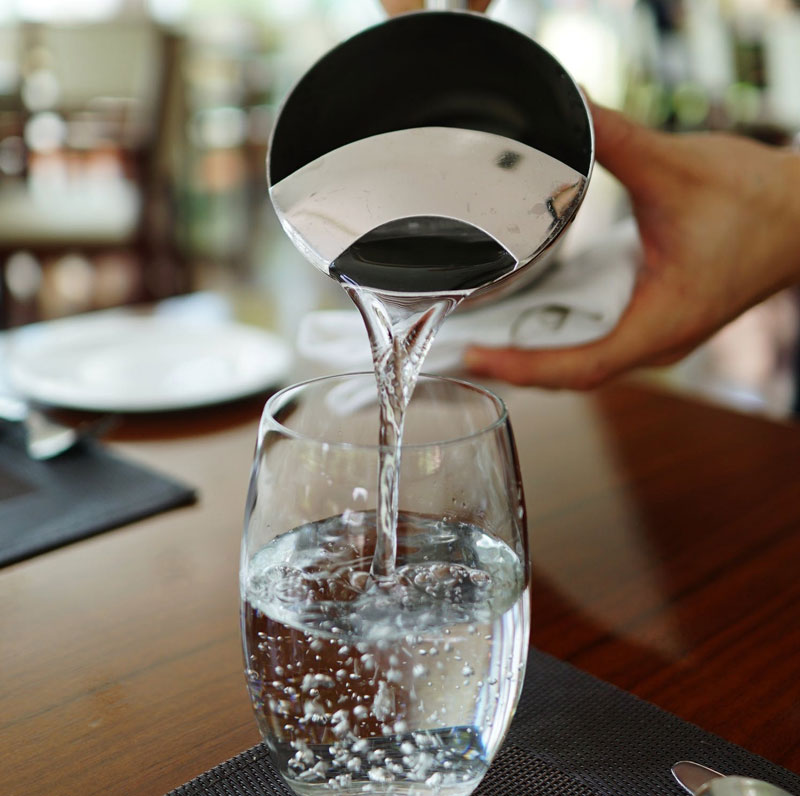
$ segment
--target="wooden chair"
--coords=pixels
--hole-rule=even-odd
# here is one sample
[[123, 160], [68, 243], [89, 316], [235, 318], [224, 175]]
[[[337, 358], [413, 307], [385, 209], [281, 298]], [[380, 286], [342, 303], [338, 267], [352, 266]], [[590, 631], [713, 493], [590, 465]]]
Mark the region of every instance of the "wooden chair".
[[[19, 126], [26, 132], [26, 168], [14, 178], [4, 176], [0, 189], [0, 327], [38, 319], [37, 296], [27, 303], [15, 300], [5, 272], [10, 259], [21, 254], [41, 264], [45, 290], [49, 268], [66, 254], [76, 254], [91, 264], [103, 254], [121, 253], [135, 259], [136, 274], [126, 301], [171, 295], [186, 288], [190, 277], [176, 241], [175, 175], [179, 165], [184, 106], [180, 67], [181, 39], [145, 20], [85, 25], [28, 25], [20, 29], [19, 60], [28, 74], [17, 99]], [[65, 140], [49, 151], [36, 142], [36, 136], [46, 134], [65, 132]], [[80, 310], [93, 308], [91, 299]], [[48, 89], [54, 96], [48, 104]]]

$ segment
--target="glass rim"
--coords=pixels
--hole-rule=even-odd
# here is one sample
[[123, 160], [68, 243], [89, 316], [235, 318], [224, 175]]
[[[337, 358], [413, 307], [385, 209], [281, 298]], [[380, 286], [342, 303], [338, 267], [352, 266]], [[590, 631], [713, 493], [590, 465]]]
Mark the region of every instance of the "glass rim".
[[[268, 420], [272, 429], [289, 438], [334, 448], [368, 450], [379, 450], [383, 446], [378, 443], [360, 443], [349, 441], [327, 440], [289, 428], [275, 418], [275, 411], [281, 409], [280, 402], [286, 399], [292, 392], [320, 383], [370, 376], [374, 381], [375, 377], [373, 371], [355, 371], [351, 372], [330, 374], [303, 380], [283, 387], [268, 398], [263, 409], [259, 437], [264, 438], [264, 421]], [[463, 379], [426, 373], [421, 373], [418, 381], [433, 381], [454, 385], [484, 396], [498, 409], [498, 416], [492, 421], [471, 432], [447, 439], [433, 439], [427, 442], [401, 443], [401, 450], [410, 450], [458, 444], [494, 431], [502, 426], [507, 425], [509, 416], [506, 404], [495, 392], [484, 386]]]

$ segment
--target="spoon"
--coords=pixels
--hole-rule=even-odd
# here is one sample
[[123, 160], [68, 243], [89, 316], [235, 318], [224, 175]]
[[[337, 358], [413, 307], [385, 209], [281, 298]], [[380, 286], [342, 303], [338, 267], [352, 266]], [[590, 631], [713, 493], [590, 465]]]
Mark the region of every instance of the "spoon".
[[37, 460], [47, 460], [63, 454], [83, 439], [99, 434], [108, 429], [115, 421], [113, 415], [103, 415], [97, 418], [88, 420], [73, 426], [58, 422], [43, 412], [31, 406], [27, 401], [10, 394], [0, 394], [0, 419], [24, 424], [26, 449], [31, 458]]
[[726, 776], [708, 767], [689, 761], [682, 761], [674, 764], [671, 769], [673, 775], [679, 784], [688, 792], [694, 796], [792, 796], [788, 792], [774, 785], [763, 781], [741, 776]]

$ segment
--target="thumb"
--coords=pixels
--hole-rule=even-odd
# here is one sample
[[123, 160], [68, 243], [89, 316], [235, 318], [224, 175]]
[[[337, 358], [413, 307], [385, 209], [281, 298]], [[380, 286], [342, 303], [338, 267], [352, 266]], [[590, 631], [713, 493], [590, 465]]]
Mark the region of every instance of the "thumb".
[[661, 154], [664, 134], [633, 121], [621, 113], [589, 101], [595, 132], [595, 152], [597, 161], [621, 181], [632, 194], [637, 194], [647, 189], [649, 182], [649, 164]]
[[665, 348], [665, 335], [671, 340], [675, 314], [670, 299], [662, 296], [645, 281], [639, 283], [630, 302], [618, 325], [607, 335], [595, 341], [561, 348], [534, 349], [469, 347], [465, 353], [465, 365], [474, 374], [524, 385], [532, 385], [549, 388], [591, 389], [623, 372], [669, 353]]

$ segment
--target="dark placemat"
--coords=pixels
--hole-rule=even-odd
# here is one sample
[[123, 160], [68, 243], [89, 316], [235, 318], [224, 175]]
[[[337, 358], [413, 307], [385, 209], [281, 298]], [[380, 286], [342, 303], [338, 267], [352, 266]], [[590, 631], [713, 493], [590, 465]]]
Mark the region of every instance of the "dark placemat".
[[[531, 650], [521, 702], [504, 745], [475, 795], [486, 796], [677, 796], [682, 793], [668, 770], [674, 762], [686, 759], [703, 763], [725, 773], [735, 773], [770, 781], [800, 796], [800, 777], [772, 763], [636, 697], [537, 650]], [[169, 796], [293, 796], [269, 761], [265, 747], [258, 745], [170, 792]]]
[[196, 496], [192, 489], [170, 478], [116, 456], [99, 443], [86, 441], [61, 456], [46, 462], [32, 460], [25, 453], [23, 431], [15, 425], [2, 423], [0, 427], [0, 566], [4, 566], [168, 509], [192, 502]]

